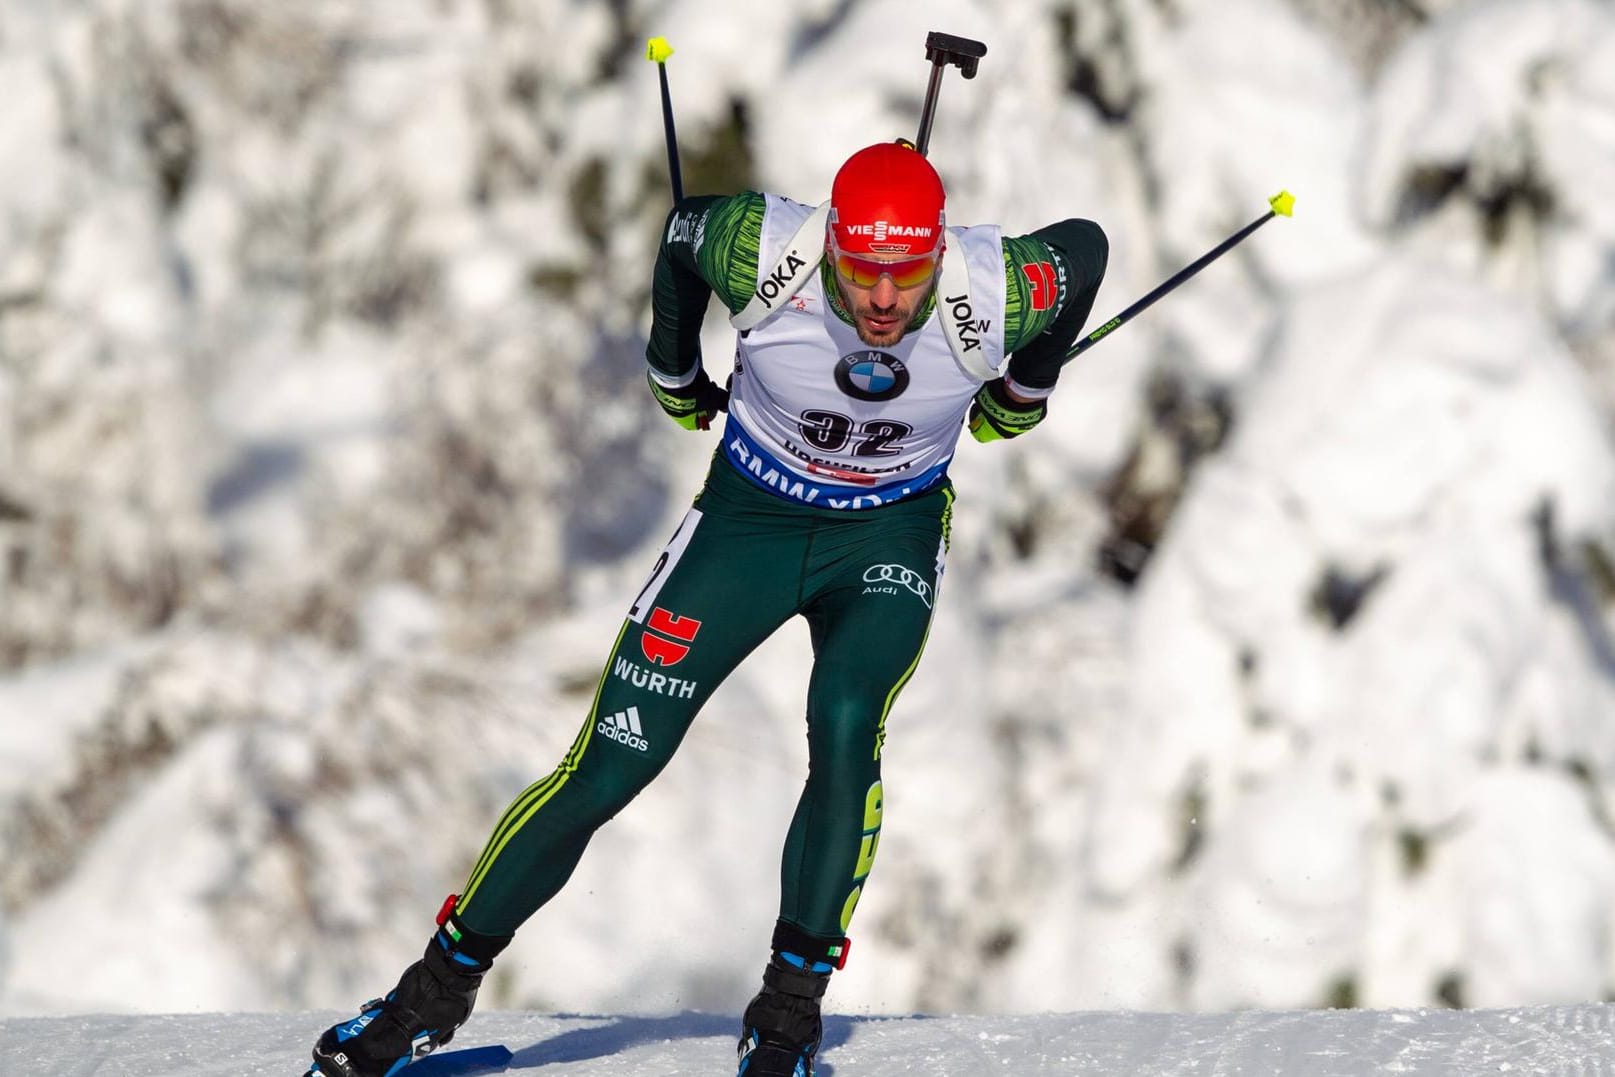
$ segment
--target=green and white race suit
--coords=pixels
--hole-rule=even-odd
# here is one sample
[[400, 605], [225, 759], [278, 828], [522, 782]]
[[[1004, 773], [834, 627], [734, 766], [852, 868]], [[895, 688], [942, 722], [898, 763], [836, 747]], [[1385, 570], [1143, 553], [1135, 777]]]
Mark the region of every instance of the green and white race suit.
[[[881, 763], [890, 709], [918, 666], [939, 594], [955, 494], [946, 473], [966, 410], [986, 379], [1000, 377], [1022, 397], [1046, 397], [1093, 301], [1105, 264], [1104, 234], [1089, 221], [1065, 221], [1027, 236], [1003, 237], [992, 227], [951, 231], [940, 282], [897, 345], [873, 350], [859, 342], [828, 267], [821, 264], [767, 289], [812, 207], [750, 192], [730, 198], [686, 198], [668, 218], [653, 281], [654, 321], [647, 352], [654, 380], [666, 389], [688, 386], [699, 376], [701, 321], [713, 291], [746, 326], [737, 346], [729, 418], [704, 487], [634, 599], [605, 665], [587, 718], [560, 766], [517, 796], [498, 822], [455, 908], [467, 929], [494, 937], [511, 933], [565, 885], [593, 835], [666, 766], [709, 695], [755, 647], [793, 616], [807, 620], [814, 650], [806, 710], [809, 770], [780, 860], [780, 922], [816, 937], [837, 940], [845, 933], [875, 859], [885, 804]], [[970, 312], [951, 305], [949, 264], [964, 272]], [[772, 305], [758, 318], [751, 299], [763, 292]]]
[[1036, 400], [1051, 393], [1064, 355], [1090, 309], [1108, 255], [1102, 231], [1090, 221], [1066, 221], [1028, 236], [1004, 238], [994, 225], [949, 229], [939, 280], [900, 342], [874, 349], [859, 341], [823, 254], [812, 207], [777, 196], [750, 193], [729, 198], [686, 199], [670, 214], [657, 267], [654, 328], [648, 351], [652, 378], [668, 390], [690, 385], [701, 368], [698, 333], [707, 298], [713, 290], [745, 327], [738, 333], [723, 451], [732, 465], [779, 496], [823, 507], [854, 510], [876, 507], [934, 487], [946, 474], [966, 412], [985, 379], [1002, 376], [1019, 397]]

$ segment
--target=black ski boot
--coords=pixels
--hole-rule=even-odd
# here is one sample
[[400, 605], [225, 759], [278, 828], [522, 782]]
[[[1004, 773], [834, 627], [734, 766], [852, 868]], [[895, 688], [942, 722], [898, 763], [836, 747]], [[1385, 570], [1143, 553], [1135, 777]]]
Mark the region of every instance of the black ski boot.
[[813, 1060], [822, 1039], [820, 1004], [832, 971], [844, 965], [849, 940], [810, 935], [791, 925], [779, 923], [773, 935], [773, 952], [763, 975], [763, 990], [748, 1004], [743, 1017], [743, 1032], [738, 1045], [738, 1077], [813, 1077]]
[[464, 929], [452, 912], [457, 896], [451, 896], [438, 917], [439, 929], [428, 944], [423, 958], [407, 968], [395, 989], [384, 998], [367, 1002], [356, 1016], [326, 1030], [313, 1050], [314, 1064], [304, 1077], [392, 1077], [412, 1062], [449, 1042], [471, 1013], [480, 984], [494, 957], [510, 942], [511, 936], [484, 936]]

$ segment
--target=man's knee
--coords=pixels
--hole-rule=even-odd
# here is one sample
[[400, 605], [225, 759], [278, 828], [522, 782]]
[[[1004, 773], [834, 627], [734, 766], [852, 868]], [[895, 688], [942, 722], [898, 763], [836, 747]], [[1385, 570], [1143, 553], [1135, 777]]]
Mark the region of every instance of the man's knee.
[[872, 699], [867, 693], [837, 692], [827, 695], [820, 692], [809, 715], [809, 735], [810, 753], [814, 759], [835, 759], [878, 758], [878, 750], [883, 740], [885, 707], [883, 699]]

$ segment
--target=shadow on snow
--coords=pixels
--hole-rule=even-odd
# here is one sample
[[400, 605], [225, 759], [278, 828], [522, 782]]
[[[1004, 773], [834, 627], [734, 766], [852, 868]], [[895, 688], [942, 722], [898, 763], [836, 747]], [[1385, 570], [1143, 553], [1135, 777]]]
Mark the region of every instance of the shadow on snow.
[[[540, 1041], [515, 1052], [509, 1063], [509, 1070], [535, 1069], [554, 1064], [584, 1061], [616, 1055], [636, 1047], [676, 1040], [717, 1038], [738, 1039], [738, 1021], [734, 1016], [684, 1013], [665, 1017], [619, 1017], [599, 1026], [571, 1031]], [[871, 1016], [855, 1017], [829, 1015], [824, 1018], [824, 1034], [815, 1070], [816, 1077], [834, 1077], [834, 1065], [824, 1056], [853, 1037], [856, 1025], [894, 1019], [890, 1017]]]

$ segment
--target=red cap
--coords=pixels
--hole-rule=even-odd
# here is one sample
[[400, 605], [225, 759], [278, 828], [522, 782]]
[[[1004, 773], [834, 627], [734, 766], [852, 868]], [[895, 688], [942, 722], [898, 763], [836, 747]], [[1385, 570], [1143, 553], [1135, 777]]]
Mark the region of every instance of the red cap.
[[849, 254], [920, 256], [939, 250], [943, 237], [945, 191], [939, 176], [923, 155], [905, 144], [890, 142], [872, 145], [853, 154], [840, 168], [832, 184], [830, 230], [836, 247]]

